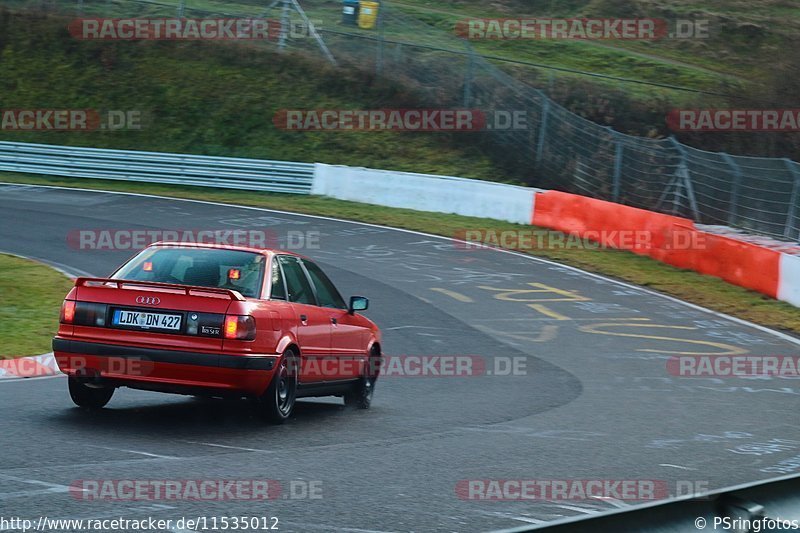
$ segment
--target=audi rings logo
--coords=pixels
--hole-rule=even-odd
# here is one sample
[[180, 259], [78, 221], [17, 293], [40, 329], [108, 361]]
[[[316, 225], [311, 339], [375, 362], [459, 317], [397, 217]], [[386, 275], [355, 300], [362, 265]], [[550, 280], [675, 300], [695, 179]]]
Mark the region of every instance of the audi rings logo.
[[138, 296], [136, 299], [136, 303], [146, 305], [151, 305], [155, 306], [160, 304], [161, 300], [157, 297], [143, 296]]

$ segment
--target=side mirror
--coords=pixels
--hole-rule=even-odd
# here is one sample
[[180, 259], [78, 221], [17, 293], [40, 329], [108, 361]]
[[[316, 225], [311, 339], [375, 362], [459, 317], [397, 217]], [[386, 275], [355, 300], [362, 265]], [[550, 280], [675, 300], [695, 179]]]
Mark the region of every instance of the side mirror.
[[352, 296], [349, 303], [348, 312], [353, 315], [357, 311], [363, 311], [367, 309], [369, 305], [369, 301], [367, 298], [360, 296]]

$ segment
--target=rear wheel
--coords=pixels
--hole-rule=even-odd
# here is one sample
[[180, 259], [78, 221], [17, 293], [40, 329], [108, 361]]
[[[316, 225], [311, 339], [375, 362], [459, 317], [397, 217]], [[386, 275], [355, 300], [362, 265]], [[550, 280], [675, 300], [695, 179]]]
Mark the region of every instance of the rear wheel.
[[98, 387], [90, 386], [73, 377], [69, 377], [68, 380], [69, 393], [72, 400], [78, 406], [91, 409], [99, 409], [105, 406], [110, 400], [114, 392], [114, 387]]
[[380, 368], [381, 361], [379, 352], [373, 350], [366, 367], [365, 372], [351, 391], [344, 394], [344, 402], [346, 406], [362, 409], [369, 409], [374, 394], [374, 390]]
[[297, 370], [297, 356], [290, 348], [282, 356], [271, 383], [263, 395], [257, 399], [257, 407], [259, 414], [272, 423], [280, 424], [286, 421], [291, 415], [295, 405], [298, 379]]

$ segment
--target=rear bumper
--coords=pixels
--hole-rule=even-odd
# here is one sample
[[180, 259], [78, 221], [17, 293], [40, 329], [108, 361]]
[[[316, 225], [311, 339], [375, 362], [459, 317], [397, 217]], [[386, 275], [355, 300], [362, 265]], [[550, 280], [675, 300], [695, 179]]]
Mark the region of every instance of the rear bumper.
[[67, 375], [105, 380], [116, 385], [124, 385], [170, 392], [170, 386], [174, 386], [174, 392], [181, 392], [187, 387], [255, 395], [263, 393], [269, 383], [279, 355], [275, 354], [242, 355], [195, 352], [125, 346], [74, 340], [57, 337], [53, 339], [53, 350], [60, 370]]

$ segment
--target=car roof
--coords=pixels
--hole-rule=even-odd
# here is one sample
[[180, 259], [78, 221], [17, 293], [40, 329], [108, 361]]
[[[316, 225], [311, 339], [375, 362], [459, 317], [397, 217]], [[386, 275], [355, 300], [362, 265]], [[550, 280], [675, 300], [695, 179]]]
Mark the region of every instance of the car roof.
[[205, 243], [199, 243], [172, 241], [159, 241], [149, 245], [148, 248], [161, 247], [190, 248], [218, 249], [225, 250], [250, 252], [265, 255], [272, 255], [277, 254], [286, 255], [290, 255], [306, 259], [304, 256], [290, 251], [275, 249], [253, 247], [236, 245]]

